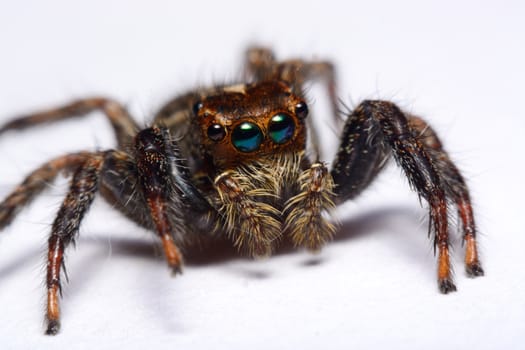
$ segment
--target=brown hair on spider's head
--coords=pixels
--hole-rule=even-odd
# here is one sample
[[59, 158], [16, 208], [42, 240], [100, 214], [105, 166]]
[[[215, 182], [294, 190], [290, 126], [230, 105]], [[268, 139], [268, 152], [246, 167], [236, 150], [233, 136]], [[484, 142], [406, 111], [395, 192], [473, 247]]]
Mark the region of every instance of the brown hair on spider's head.
[[211, 156], [217, 166], [227, 168], [269, 155], [273, 155], [281, 153], [302, 151], [305, 147], [306, 139], [305, 119], [308, 113], [307, 106], [303, 98], [293, 93], [288, 85], [280, 81], [269, 81], [255, 84], [225, 86], [217, 94], [207, 97], [195, 104], [194, 111], [201, 134], [204, 152]]

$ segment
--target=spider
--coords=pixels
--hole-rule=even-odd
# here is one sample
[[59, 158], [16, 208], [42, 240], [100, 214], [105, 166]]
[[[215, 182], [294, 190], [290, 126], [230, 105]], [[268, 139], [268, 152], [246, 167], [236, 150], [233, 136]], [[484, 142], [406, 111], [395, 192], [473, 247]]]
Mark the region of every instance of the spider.
[[[48, 243], [46, 287], [47, 291], [46, 334], [56, 335], [60, 328], [59, 298], [65, 251], [77, 237], [80, 224], [97, 193], [133, 222], [155, 232], [161, 240], [166, 262], [174, 274], [180, 273], [183, 265], [182, 245], [197, 239], [227, 238], [238, 249], [253, 257], [269, 256], [282, 240], [289, 239], [295, 246], [317, 251], [335, 235], [336, 228], [327, 215], [335, 206], [359, 195], [372, 182], [391, 156], [402, 169], [411, 186], [428, 204], [431, 230], [438, 259], [437, 278], [439, 290], [443, 293], [455, 291], [449, 256], [449, 205], [457, 209], [463, 232], [466, 272], [471, 277], [484, 275], [477, 251], [476, 230], [470, 198], [464, 179], [443, 148], [433, 129], [421, 118], [404, 112], [390, 101], [364, 100], [342, 120], [337, 118], [335, 68], [330, 62], [295, 59], [278, 61], [270, 49], [259, 47], [247, 49], [242, 83], [195, 89], [173, 99], [164, 105], [154, 117], [151, 127], [141, 129], [122, 105], [111, 99], [100, 97], [82, 99], [57, 108], [19, 117], [0, 127], [0, 134], [13, 130], [85, 115], [98, 110], [105, 115], [115, 132], [117, 148], [102, 151], [70, 153], [48, 161], [28, 175], [0, 204], [0, 229], [5, 228], [22, 208], [33, 200], [60, 173], [72, 174], [69, 190], [52, 225]], [[325, 83], [334, 118], [341, 126], [340, 145], [330, 170], [319, 158], [317, 146], [321, 140], [309, 114], [304, 91], [304, 84], [316, 80]], [[311, 140], [312, 150], [307, 152], [307, 135]]]

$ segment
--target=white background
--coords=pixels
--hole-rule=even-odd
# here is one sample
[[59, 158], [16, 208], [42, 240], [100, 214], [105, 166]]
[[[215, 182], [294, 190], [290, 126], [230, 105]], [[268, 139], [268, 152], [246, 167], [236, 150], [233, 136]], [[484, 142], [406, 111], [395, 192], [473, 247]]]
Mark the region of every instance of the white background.
[[[454, 228], [454, 263], [458, 292], [444, 297], [437, 292], [432, 245], [426, 235], [425, 213], [399, 171], [392, 165], [360, 199], [339, 209], [343, 227], [337, 239], [316, 256], [303, 252], [283, 252], [267, 260], [249, 261], [223, 248], [193, 252], [182, 276], [171, 279], [154, 236], [128, 223], [101, 201], [97, 201], [82, 226], [77, 247], [68, 251], [67, 265], [70, 278], [62, 302], [62, 332], [56, 337], [43, 336], [45, 247], [50, 225], [67, 185], [62, 178], [0, 234], [0, 341], [2, 349], [37, 348], [144, 348], [315, 349], [438, 348], [509, 349], [522, 347], [525, 339], [525, 285], [523, 205], [523, 95], [525, 51], [525, 10], [519, 1], [434, 1], [298, 2], [293, 4], [282, 1], [235, 2], [103, 1], [81, 3], [65, 1], [4, 1], [0, 7], [0, 122], [15, 115], [93, 94], [109, 95], [127, 104], [138, 121], [143, 125], [163, 101], [194, 86], [233, 80], [239, 74], [243, 50], [251, 42], [272, 46], [279, 57], [327, 58], [337, 63], [341, 99], [350, 106], [365, 98], [391, 99], [405, 109], [425, 116], [440, 134], [446, 146], [468, 179], [475, 205], [486, 277], [473, 280], [465, 277], [460, 240]], [[111, 130], [101, 115], [92, 116], [25, 132], [4, 134], [0, 140], [0, 196], [5, 196], [32, 169], [49, 158], [74, 150], [113, 147]], [[310, 95], [316, 117], [327, 120], [323, 91], [313, 86]], [[325, 128], [326, 146], [333, 155], [336, 145], [332, 130]]]

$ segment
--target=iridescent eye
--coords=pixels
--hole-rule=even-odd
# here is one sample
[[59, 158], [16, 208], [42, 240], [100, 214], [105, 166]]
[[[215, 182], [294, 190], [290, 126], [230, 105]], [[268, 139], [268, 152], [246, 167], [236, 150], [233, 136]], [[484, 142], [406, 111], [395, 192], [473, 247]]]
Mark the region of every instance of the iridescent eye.
[[280, 113], [272, 117], [268, 128], [269, 136], [274, 142], [278, 144], [282, 144], [286, 142], [292, 138], [294, 134], [295, 128], [295, 124], [292, 118], [286, 114]]
[[263, 137], [262, 133], [260, 129], [256, 124], [248, 122], [243, 122], [236, 127], [233, 131], [232, 136], [232, 142], [235, 148], [241, 152], [250, 152], [254, 151], [259, 148], [260, 144], [262, 143]]
[[212, 124], [212, 125], [208, 127], [207, 132], [208, 137], [213, 141], [217, 142], [221, 140], [225, 137], [226, 133], [226, 132], [223, 126], [219, 124]]

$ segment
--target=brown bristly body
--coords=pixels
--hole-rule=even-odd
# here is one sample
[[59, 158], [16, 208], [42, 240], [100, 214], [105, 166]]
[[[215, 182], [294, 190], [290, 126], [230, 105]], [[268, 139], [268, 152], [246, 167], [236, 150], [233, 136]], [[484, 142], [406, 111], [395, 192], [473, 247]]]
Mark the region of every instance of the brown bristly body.
[[[60, 328], [59, 298], [65, 251], [76, 238], [81, 221], [97, 193], [130, 220], [156, 233], [161, 242], [167, 263], [174, 274], [181, 273], [184, 259], [180, 246], [189, 242], [227, 237], [237, 249], [253, 257], [270, 256], [283, 240], [289, 239], [295, 246], [318, 252], [336, 233], [337, 227], [330, 218], [331, 211], [337, 205], [354, 198], [367, 188], [391, 157], [402, 168], [412, 188], [429, 206], [430, 227], [438, 257], [437, 277], [439, 290], [443, 293], [455, 291], [450, 260], [449, 207], [455, 206], [464, 232], [466, 273], [472, 277], [483, 275], [476, 242], [476, 227], [469, 193], [464, 179], [443, 148], [436, 134], [423, 119], [406, 113], [389, 101], [364, 101], [346, 115], [344, 126], [339, 123], [334, 65], [327, 61], [277, 60], [267, 48], [251, 48], [247, 51], [244, 81], [236, 84], [192, 90], [167, 102], [154, 117], [152, 126], [141, 130], [124, 107], [111, 99], [96, 97], [74, 101], [61, 107], [19, 117], [0, 128], [0, 135], [9, 131], [86, 115], [95, 111], [102, 112], [114, 130], [117, 142], [115, 149], [98, 152], [81, 152], [62, 156], [48, 162], [34, 171], [0, 203], [0, 230], [10, 224], [21, 208], [31, 202], [59, 173], [72, 174], [70, 188], [53, 224], [48, 244], [46, 334], [56, 334]], [[341, 129], [340, 146], [330, 169], [319, 157], [318, 148], [321, 138], [308, 116], [304, 84], [313, 81], [325, 82], [331, 106], [332, 121]]]

